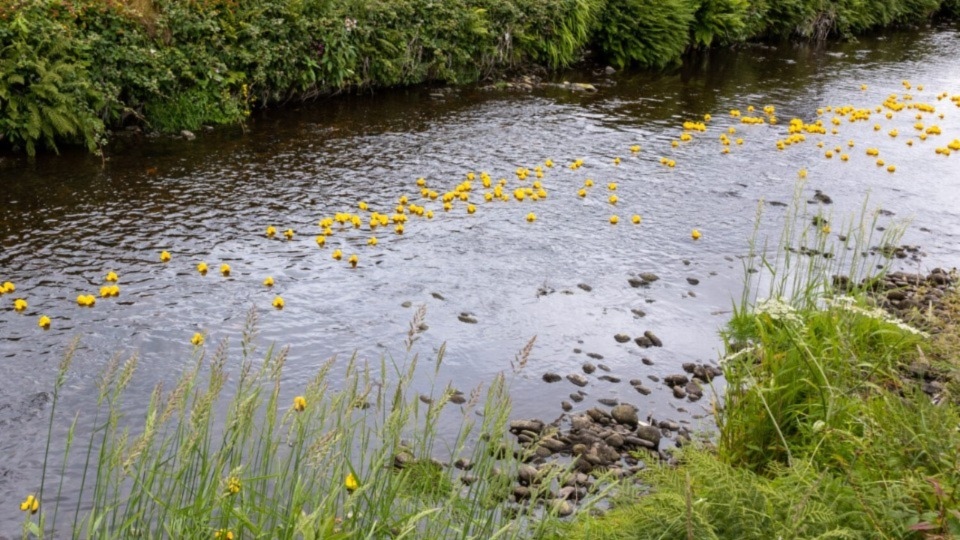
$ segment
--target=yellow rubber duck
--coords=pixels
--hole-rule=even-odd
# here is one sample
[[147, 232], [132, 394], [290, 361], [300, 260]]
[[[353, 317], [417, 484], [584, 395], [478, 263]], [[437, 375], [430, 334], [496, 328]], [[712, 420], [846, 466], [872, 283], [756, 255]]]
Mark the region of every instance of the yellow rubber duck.
[[171, 259], [171, 255], [170, 253], [166, 251], [162, 251], [160, 255], [160, 261], [164, 263], [169, 262]]
[[641, 148], [640, 145], [632, 145], [630, 148], [631, 153], [635, 154], [640, 152]]
[[49, 329], [51, 325], [51, 318], [45, 315], [41, 315], [38, 320], [38, 326], [45, 330]]
[[356, 268], [357, 265], [359, 260], [358, 256], [355, 254], [353, 254], [349, 257], [348, 262], [351, 266], [351, 267]]
[[106, 274], [106, 275], [104, 279], [108, 282], [114, 282], [118, 281], [118, 276], [115, 272], [111, 271]]
[[275, 297], [272, 303], [272, 306], [277, 309], [283, 309], [285, 305], [285, 303], [282, 297], [278, 296], [276, 297]]
[[535, 214], [531, 212], [527, 214], [526, 219], [527, 222], [533, 222], [537, 219]]
[[263, 281], [263, 285], [267, 287], [272, 287], [274, 284], [274, 280], [271, 276], [267, 276]]
[[609, 219], [610, 224], [611, 224], [615, 225], [619, 223], [619, 217], [616, 215], [611, 215]]
[[610, 195], [609, 200], [608, 198], [609, 203], [614, 205], [617, 204], [618, 200], [618, 197], [615, 195]]
[[284, 235], [287, 240], [291, 240], [294, 236], [295, 232], [291, 229], [288, 229], [284, 231]]
[[394, 229], [396, 234], [401, 235], [404, 233], [404, 228], [403, 224], [397, 224]]
[[586, 189], [580, 189], [577, 193], [579, 197], [584, 198], [587, 196], [587, 192]]
[[337, 260], [341, 260], [342, 258], [342, 251], [339, 249], [335, 249], [332, 253], [331, 255], [333, 259]]
[[206, 274], [208, 271], [208, 265], [204, 262], [202, 262], [197, 265], [197, 269], [200, 274]]
[[266, 236], [271, 238], [275, 236], [276, 232], [276, 228], [273, 226], [268, 226], [266, 230]]
[[202, 333], [196, 332], [192, 337], [190, 341], [192, 345], [197, 347], [202, 345], [204, 343], [205, 339]]
[[467, 207], [467, 213], [470, 214], [474, 214], [476, 210], [476, 206], [472, 204], [469, 204]]
[[613, 182], [612, 182], [607, 185], [609, 190], [614, 191], [618, 188], [617, 183]]
[[594, 181], [591, 179], [587, 178], [584, 183], [584, 186], [587, 187], [593, 187], [594, 185]]
[[621, 158], [619, 157], [615, 157], [613, 161], [614, 166], [618, 166], [621, 162]]
[[14, 308], [16, 312], [21, 312], [27, 309], [28, 305], [27, 301], [23, 299], [19, 298], [14, 300]]
[[641, 224], [642, 220], [642, 216], [636, 214], [632, 216], [631, 220], [633, 224], [637, 225]]
[[225, 263], [222, 263], [220, 267], [220, 271], [222, 275], [226, 276], [230, 276], [231, 269], [229, 265]]
[[326, 241], [326, 237], [322, 235], [318, 235], [316, 238], [316, 242], [319, 247], [323, 247], [325, 245]]
[[694, 241], [699, 240], [702, 236], [701, 232], [697, 229], [693, 229], [691, 233], [691, 237]]
[[10, 293], [15, 291], [16, 289], [15, 285], [12, 282], [8, 281], [0, 285], [0, 294]]

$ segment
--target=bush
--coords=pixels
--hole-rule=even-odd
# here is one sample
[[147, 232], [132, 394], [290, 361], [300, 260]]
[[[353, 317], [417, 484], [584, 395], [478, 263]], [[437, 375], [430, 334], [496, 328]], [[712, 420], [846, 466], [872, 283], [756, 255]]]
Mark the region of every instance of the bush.
[[611, 64], [621, 68], [630, 65], [655, 68], [663, 68], [678, 62], [689, 43], [689, 33], [697, 6], [689, 0], [609, 0], [602, 16], [596, 40], [603, 54]]
[[747, 21], [750, 15], [750, 2], [746, 0], [703, 0], [696, 10], [692, 27], [692, 41], [694, 46], [701, 47], [709, 47], [716, 43], [721, 44], [727, 44], [742, 40], [746, 37]]

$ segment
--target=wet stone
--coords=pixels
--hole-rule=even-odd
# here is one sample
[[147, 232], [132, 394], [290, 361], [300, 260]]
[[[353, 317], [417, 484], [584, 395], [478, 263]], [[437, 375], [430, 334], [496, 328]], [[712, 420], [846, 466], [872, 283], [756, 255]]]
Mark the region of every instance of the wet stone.
[[596, 366], [595, 366], [591, 363], [587, 362], [582, 365], [582, 370], [587, 374], [591, 374], [595, 372], [596, 370]]
[[641, 318], [646, 316], [646, 312], [644, 310], [637, 308], [633, 308], [635, 309], [631, 309], [631, 313], [633, 313], [636, 317], [640, 317]]
[[610, 372], [611, 370], [611, 368], [605, 364], [602, 363], [598, 363], [597, 367], [601, 370], [606, 372]]
[[529, 431], [536, 434], [542, 432], [545, 426], [542, 421], [535, 419], [528, 419], [526, 420], [517, 420], [510, 422], [509, 427], [510, 431], [516, 433], [524, 431]]
[[682, 399], [687, 397], [687, 394], [683, 387], [677, 386], [673, 386], [672, 389], [674, 397], [678, 399]]
[[630, 341], [631, 340], [630, 336], [620, 333], [614, 336], [615, 341], [619, 343], [625, 343]]
[[651, 272], [644, 272], [638, 275], [644, 282], [651, 283], [656, 281], [660, 279], [659, 276]]
[[695, 286], [699, 284], [699, 280], [696, 278], [691, 277], [687, 277], [686, 280], [690, 285], [694, 285]]
[[562, 401], [561, 403], [561, 407], [563, 411], [568, 412], [572, 410], [573, 406], [570, 402], [566, 401]]
[[576, 403], [583, 402], [584, 398], [581, 394], [575, 393], [573, 393], [569, 395], [569, 396], [572, 401]]
[[654, 447], [658, 446], [662, 437], [660, 430], [656, 427], [649, 425], [641, 425], [636, 430], [637, 437], [652, 443]]
[[652, 331], [648, 330], [644, 332], [644, 337], [650, 340], [653, 346], [660, 347], [664, 346], [662, 342]]
[[600, 360], [604, 358], [601, 354], [592, 352], [587, 354], [588, 357], [596, 360]]
[[592, 291], [592, 287], [590, 285], [583, 283], [581, 283], [577, 285], [577, 287], [584, 291], [588, 292]]
[[551, 372], [543, 374], [542, 379], [548, 383], [552, 383], [560, 381], [562, 377], [558, 374]]
[[475, 324], [479, 322], [475, 317], [468, 313], [462, 313], [457, 317], [461, 322], [471, 324]]
[[610, 375], [602, 375], [597, 378], [608, 382], [617, 383], [621, 382], [621, 378], [616, 376]]
[[443, 297], [440, 293], [434, 292], [432, 292], [431, 295], [434, 298], [438, 300], [444, 301], [446, 300], [444, 296]]
[[637, 426], [639, 421], [636, 409], [633, 406], [625, 404], [621, 404], [614, 407], [611, 412], [611, 415], [616, 422], [623, 425], [627, 425], [633, 427]]
[[648, 337], [644, 336], [638, 336], [634, 341], [639, 347], [644, 348], [648, 348], [654, 345]]
[[573, 373], [575, 374], [570, 374], [566, 376], [567, 380], [577, 386], [582, 387], [587, 386], [588, 382], [586, 378], [579, 374]]
[[401, 305], [401, 307], [405, 308], [409, 308], [412, 306], [412, 302], [410, 301], [404, 301]]
[[666, 384], [672, 386], [682, 386], [688, 384], [689, 380], [687, 376], [683, 374], [672, 374], [667, 376], [663, 379]]
[[633, 385], [633, 388], [638, 392], [643, 395], [649, 395], [653, 392], [650, 388], [646, 387], [641, 384], [642, 385]]
[[653, 365], [654, 363], [650, 358], [646, 357], [642, 357], [641, 360], [641, 362], [645, 365]]
[[613, 398], [601, 398], [597, 400], [600, 404], [601, 404], [612, 407], [617, 405], [619, 403], [617, 399]]

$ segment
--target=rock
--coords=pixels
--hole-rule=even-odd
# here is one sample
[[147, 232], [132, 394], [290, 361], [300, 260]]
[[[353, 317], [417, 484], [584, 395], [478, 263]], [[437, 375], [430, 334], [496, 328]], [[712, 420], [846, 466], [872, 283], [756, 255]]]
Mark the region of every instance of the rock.
[[592, 291], [592, 287], [590, 285], [583, 283], [581, 283], [577, 285], [577, 287], [587, 292], [588, 292]]
[[548, 372], [543, 375], [542, 378], [546, 383], [552, 383], [560, 381], [562, 378], [560, 375], [552, 372]]
[[695, 286], [699, 284], [699, 280], [695, 278], [689, 277], [687, 277], [686, 280], [690, 285], [694, 285]]
[[673, 386], [672, 389], [674, 397], [678, 399], [682, 399], [688, 396], [687, 395], [687, 394], [683, 387], [677, 386]]
[[673, 421], [664, 420], [659, 422], [658, 425], [661, 429], [666, 429], [670, 431], [675, 431], [673, 432], [679, 431], [680, 427], [679, 424]]
[[642, 348], [648, 348], [654, 345], [652, 342], [647, 336], [640, 336], [634, 339], [636, 344]]
[[662, 347], [663, 345], [662, 341], [651, 331], [644, 331], [644, 336], [651, 341], [652, 345], [658, 347]]
[[605, 438], [604, 440], [606, 444], [613, 448], [620, 448], [624, 443], [623, 437], [620, 434], [614, 433]]
[[621, 378], [615, 376], [609, 375], [602, 375], [598, 377], [598, 379], [614, 383], [618, 383], [621, 382]]
[[401, 305], [401, 307], [405, 308], [409, 308], [412, 306], [412, 302], [410, 301], [404, 301]]
[[652, 392], [652, 390], [642, 385], [632, 385], [635, 390], [643, 395], [650, 395]]
[[617, 70], [611, 66], [607, 65], [604, 69], [604, 73], [607, 75], [611, 75], [616, 74]]
[[542, 446], [539, 446], [535, 449], [534, 454], [537, 458], [544, 459], [549, 457], [552, 455], [552, 451], [547, 448]]
[[580, 394], [576, 393], [573, 393], [569, 395], [569, 396], [572, 401], [578, 403], [583, 401], [584, 397]]
[[462, 483], [467, 486], [469, 486], [475, 483], [478, 479], [476, 476], [472, 475], [462, 475], [460, 478], [461, 483]]
[[818, 189], [819, 190], [815, 190], [815, 193], [812, 200], [825, 204], [832, 204], [832, 199], [827, 195]]
[[580, 354], [582, 353], [582, 349], [578, 348], [574, 348], [573, 351], [576, 354]]
[[587, 354], [588, 357], [596, 360], [600, 360], [604, 358], [601, 354], [592, 352]]
[[660, 430], [653, 426], [649, 425], [640, 425], [636, 430], [636, 435], [641, 439], [648, 441], [653, 444], [653, 447], [657, 447], [659, 444], [662, 436]]
[[689, 381], [684, 387], [684, 389], [688, 395], [693, 396], [702, 397], [703, 391], [699, 384], [694, 381]]
[[552, 437], [545, 437], [539, 441], [539, 445], [549, 449], [553, 452], [560, 452], [567, 448], [566, 444]]
[[462, 393], [457, 393], [450, 396], [449, 401], [452, 403], [459, 405], [466, 403], [466, 398]]
[[617, 405], [619, 403], [617, 399], [613, 398], [601, 398], [597, 400], [600, 404], [607, 406], [613, 407]]
[[416, 462], [415, 456], [410, 452], [406, 450], [400, 450], [394, 457], [394, 467], [398, 469], [402, 469], [411, 465]]
[[196, 139], [196, 135], [192, 132], [188, 130], [181, 130], [180, 135], [183, 139], [188, 141], [192, 141]]
[[637, 437], [627, 435], [623, 439], [625, 445], [631, 447], [639, 447], [653, 449], [657, 449], [657, 444], [651, 441]]
[[649, 380], [653, 381], [654, 382], [660, 382], [660, 378], [658, 376], [650, 374], [650, 375], [647, 376]]
[[642, 357], [641, 360], [641, 362], [645, 365], [653, 365], [654, 363], [650, 358], [646, 357]]
[[432, 292], [431, 295], [434, 298], [443, 301], [445, 301], [445, 297], [439, 293], [436, 292]]
[[614, 336], [615, 341], [619, 343], [625, 343], [630, 341], [631, 340], [630, 336], [629, 336], [625, 334], [619, 333]]
[[572, 410], [573, 406], [570, 402], [566, 401], [562, 401], [561, 403], [561, 407], [563, 411], [568, 412]]
[[587, 374], [591, 374], [595, 372], [596, 368], [592, 363], [587, 362], [582, 365], [582, 370]]
[[643, 310], [638, 308], [634, 308], [630, 310], [635, 316], [641, 318], [646, 316], [646, 312]]
[[644, 272], [638, 275], [644, 282], [651, 283], [659, 280], [659, 276], [653, 273], [649, 272]]
[[536, 468], [527, 464], [521, 464], [518, 468], [518, 479], [522, 485], [529, 485], [535, 483], [537, 479], [538, 472]]
[[530, 489], [524, 486], [515, 486], [513, 490], [513, 495], [516, 502], [519, 502], [530, 498]]
[[467, 458], [460, 458], [455, 461], [454, 466], [458, 469], [462, 470], [467, 471], [471, 470], [473, 468], [474, 464], [471, 459]]
[[620, 424], [632, 427], [636, 427], [639, 421], [636, 409], [633, 406], [625, 404], [621, 404], [612, 408], [611, 415], [616, 422]]
[[420, 401], [424, 403], [429, 405], [433, 403], [433, 399], [428, 396], [424, 395], [420, 395], [419, 397]]
[[588, 382], [586, 378], [579, 374], [573, 373], [575, 374], [570, 374], [566, 376], [567, 380], [576, 385], [577, 386], [582, 387], [587, 386]]
[[687, 376], [683, 374], [673, 374], [667, 376], [663, 379], [666, 384], [670, 386], [682, 386], [688, 384], [689, 380]]
[[606, 372], [610, 372], [611, 370], [612, 369], [608, 366], [602, 363], [598, 363], [597, 365], [598, 369], [599, 369]]
[[509, 430], [514, 433], [518, 433], [522, 431], [529, 431], [537, 434], [542, 432], [545, 426], [542, 421], [535, 419], [529, 419], [525, 420], [516, 420], [509, 423]]
[[643, 280], [639, 278], [629, 278], [628, 281], [631, 287], [636, 288], [646, 285], [648, 283]]
[[594, 422], [599, 423], [608, 423], [611, 418], [610, 414], [598, 408], [594, 407], [586, 411], [586, 413]]
[[696, 365], [696, 364], [687, 362], [689, 363], [683, 363], [681, 366], [684, 371], [691, 374], [695, 373]]
[[550, 503], [551, 511], [559, 517], [565, 517], [570, 515], [574, 512], [574, 508], [572, 504], [566, 500], [562, 499], [553, 499]]
[[457, 318], [462, 322], [470, 324], [475, 324], [479, 321], [475, 317], [468, 313], [461, 313]]

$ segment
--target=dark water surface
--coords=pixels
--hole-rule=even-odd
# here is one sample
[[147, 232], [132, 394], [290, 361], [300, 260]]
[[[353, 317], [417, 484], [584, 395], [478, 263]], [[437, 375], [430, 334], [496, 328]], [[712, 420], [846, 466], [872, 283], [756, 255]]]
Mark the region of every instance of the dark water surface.
[[[641, 397], [625, 381], [678, 372], [680, 363], [717, 361], [720, 342], [717, 333], [741, 291], [742, 264], [760, 200], [791, 202], [799, 168], [809, 170], [805, 198], [820, 188], [835, 200], [827, 210], [840, 218], [858, 210], [869, 192], [871, 208], [881, 207], [896, 214], [880, 220], [913, 219], [904, 242], [921, 245], [925, 255], [914, 269], [956, 265], [960, 259], [960, 151], [946, 158], [933, 151], [960, 137], [960, 108], [937, 94], [960, 95], [960, 31], [952, 25], [826, 46], [751, 46], [704, 56], [674, 75], [566, 73], [571, 81], [596, 83], [599, 92], [586, 94], [547, 87], [524, 93], [461, 88], [439, 99], [428, 89], [382, 91], [370, 96], [337, 98], [262, 114], [251, 121], [247, 133], [229, 129], [203, 134], [195, 141], [145, 141], [110, 157], [108, 162], [73, 152], [57, 157], [0, 160], [0, 281], [14, 281], [17, 292], [0, 297], [0, 491], [0, 536], [18, 531], [17, 500], [37, 489], [49, 408], [43, 393], [51, 390], [61, 355], [75, 335], [82, 340], [64, 391], [65, 418], [92, 408], [98, 373], [113, 354], [139, 352], [140, 366], [131, 391], [144, 399], [156, 381], [172, 382], [192, 359], [191, 335], [203, 330], [212, 344], [227, 338], [234, 349], [250, 308], [259, 313], [260, 344], [290, 344], [285, 393], [295, 395], [329, 356], [405, 360], [404, 340], [416, 307], [426, 304], [428, 328], [414, 349], [426, 358], [448, 345], [438, 378], [466, 391], [505, 370], [531, 337], [538, 336], [528, 365], [512, 382], [516, 416], [557, 417], [560, 400], [576, 388], [565, 381], [548, 386], [539, 379], [544, 372], [572, 373], [595, 352], [624, 383], [591, 380], [582, 409], [608, 396], [640, 405], [641, 416], [688, 418], [709, 413], [709, 398], [695, 404], [676, 400], [663, 385], [647, 381], [654, 393]], [[937, 113], [923, 115], [924, 126], [939, 125], [943, 134], [919, 141], [914, 109], [839, 126], [838, 135], [808, 136], [808, 142], [777, 151], [793, 116], [812, 123], [820, 106], [876, 107], [890, 94], [904, 95], [903, 79], [911, 81], [914, 101], [933, 104]], [[422, 201], [414, 180], [421, 176], [440, 194], [453, 189], [471, 171], [508, 179], [507, 194], [518, 185], [514, 169], [542, 164], [550, 157], [557, 166], [544, 169], [545, 201], [485, 202], [478, 177], [471, 198], [478, 211], [468, 216], [464, 202], [443, 213], [440, 201]], [[378, 228], [379, 246], [367, 246], [368, 228], [339, 230], [317, 248], [318, 221], [337, 212], [357, 212], [358, 200], [390, 215], [402, 194], [436, 212], [432, 221], [412, 216], [402, 237]], [[120, 296], [83, 309], [75, 303], [80, 293], [97, 294], [107, 271], [119, 273]], [[775, 105], [779, 125], [744, 126], [727, 111]], [[648, 350], [614, 341], [614, 334], [640, 335], [654, 330], [665, 346]], [[697, 120], [712, 113], [708, 130], [673, 148], [684, 120]], [[785, 209], [767, 205], [762, 226], [776, 239]], [[718, 137], [732, 125], [745, 142], [723, 155]], [[632, 288], [627, 279], [640, 272], [654, 272], [661, 278], [647, 288]], [[269, 239], [263, 233], [268, 225], [297, 231], [293, 240]], [[874, 146], [897, 172], [889, 173], [864, 152]], [[839, 144], [851, 159], [825, 159], [824, 152]], [[616, 209], [607, 202], [607, 182], [618, 182]], [[576, 195], [586, 177], [597, 183], [584, 200]], [[54, 320], [48, 332], [36, 325], [42, 313]], [[30, 302], [23, 314], [11, 308], [19, 296]], [[93, 419], [81, 414], [78, 430], [89, 430]], [[286, 301], [283, 311], [270, 307], [277, 293]], [[205, 278], [194, 269], [202, 260], [211, 266]], [[224, 261], [233, 267], [229, 279], [217, 272]], [[354, 270], [344, 261], [354, 252], [361, 260]], [[260, 283], [268, 274], [277, 281], [271, 291]], [[460, 313], [471, 312], [477, 324], [460, 322]], [[171, 251], [172, 262], [159, 263], [161, 249]], [[575, 172], [566, 166], [579, 157], [585, 164]], [[677, 160], [673, 169], [659, 163], [661, 156]], [[698, 243], [689, 238], [694, 227], [704, 234]], [[343, 249], [344, 262], [330, 257], [335, 248]], [[644, 216], [638, 227], [628, 221], [634, 213]], [[615, 212], [622, 223], [607, 223]]]

